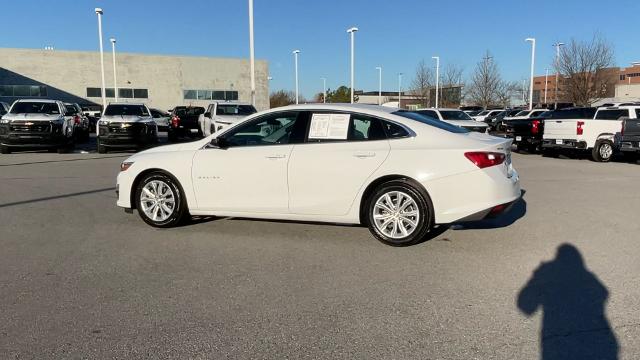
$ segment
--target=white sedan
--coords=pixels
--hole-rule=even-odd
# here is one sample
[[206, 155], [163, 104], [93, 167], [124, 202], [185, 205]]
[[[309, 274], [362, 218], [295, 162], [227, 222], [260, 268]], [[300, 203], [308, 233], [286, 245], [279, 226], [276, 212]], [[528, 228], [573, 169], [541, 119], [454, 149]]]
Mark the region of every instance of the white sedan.
[[192, 215], [308, 221], [367, 225], [376, 238], [389, 245], [402, 246], [420, 242], [434, 225], [482, 219], [502, 212], [521, 196], [518, 174], [512, 167], [510, 155], [511, 140], [474, 132], [411, 112], [380, 106], [337, 104], [309, 104], [283, 107], [257, 113], [222, 131], [198, 141], [155, 148], [135, 154], [123, 162], [117, 180], [118, 197], [117, 205], [130, 212], [136, 209], [144, 222], [156, 227], [171, 227]]

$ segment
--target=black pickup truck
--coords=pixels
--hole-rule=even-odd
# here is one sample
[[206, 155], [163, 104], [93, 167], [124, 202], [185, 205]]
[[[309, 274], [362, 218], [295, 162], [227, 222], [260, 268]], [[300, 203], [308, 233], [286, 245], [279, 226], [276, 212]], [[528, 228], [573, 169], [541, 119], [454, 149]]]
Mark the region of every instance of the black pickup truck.
[[203, 135], [200, 129], [199, 120], [200, 115], [205, 113], [205, 107], [177, 106], [171, 111], [168, 132], [168, 141], [175, 141], [183, 137], [193, 138], [201, 138]]
[[619, 137], [618, 147], [621, 151], [626, 154], [640, 154], [640, 119], [623, 119], [622, 130]]

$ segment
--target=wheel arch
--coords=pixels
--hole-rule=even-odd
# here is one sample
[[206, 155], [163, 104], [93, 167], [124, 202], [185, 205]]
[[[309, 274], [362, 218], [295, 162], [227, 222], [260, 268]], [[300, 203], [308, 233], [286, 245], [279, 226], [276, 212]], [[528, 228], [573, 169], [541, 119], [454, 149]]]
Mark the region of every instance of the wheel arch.
[[141, 171], [135, 178], [133, 182], [131, 187], [130, 198], [131, 209], [137, 209], [137, 204], [135, 200], [136, 190], [139, 184], [146, 175], [153, 173], [160, 173], [165, 175], [171, 178], [175, 182], [179, 189], [182, 195], [183, 200], [188, 210], [188, 202], [186, 194], [184, 189], [182, 185], [178, 179], [170, 172], [166, 170], [158, 168], [152, 168]]
[[434, 205], [430, 196], [426, 188], [416, 180], [406, 175], [394, 174], [390, 174], [378, 178], [367, 185], [362, 195], [359, 206], [359, 218], [360, 224], [365, 225], [367, 224], [367, 207], [370, 197], [379, 186], [390, 181], [402, 180], [406, 181], [424, 196], [431, 208], [432, 223], [435, 218], [435, 214]]

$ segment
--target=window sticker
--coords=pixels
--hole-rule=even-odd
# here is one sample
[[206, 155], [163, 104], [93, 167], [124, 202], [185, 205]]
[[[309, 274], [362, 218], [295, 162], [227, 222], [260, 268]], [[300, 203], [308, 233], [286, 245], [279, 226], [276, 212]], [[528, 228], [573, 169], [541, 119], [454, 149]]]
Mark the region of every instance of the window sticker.
[[312, 116], [309, 134], [309, 139], [320, 139], [343, 140], [347, 140], [348, 133], [350, 114], [313, 114]]

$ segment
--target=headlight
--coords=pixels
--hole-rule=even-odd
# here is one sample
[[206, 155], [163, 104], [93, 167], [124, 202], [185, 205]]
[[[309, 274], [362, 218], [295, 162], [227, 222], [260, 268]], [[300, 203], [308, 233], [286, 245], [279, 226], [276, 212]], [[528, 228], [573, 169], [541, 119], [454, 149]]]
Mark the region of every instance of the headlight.
[[0, 119], [0, 124], [6, 124], [10, 123], [11, 120], [7, 119]]
[[99, 122], [98, 120], [98, 125], [100, 125], [104, 126], [108, 125], [108, 121], [104, 120], [100, 120]]
[[134, 163], [132, 162], [128, 162], [126, 161], [121, 163], [120, 171], [125, 171]]

